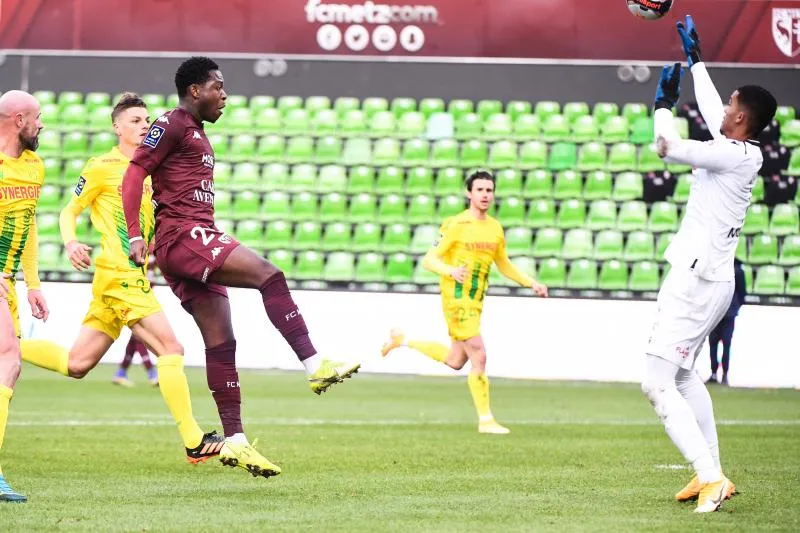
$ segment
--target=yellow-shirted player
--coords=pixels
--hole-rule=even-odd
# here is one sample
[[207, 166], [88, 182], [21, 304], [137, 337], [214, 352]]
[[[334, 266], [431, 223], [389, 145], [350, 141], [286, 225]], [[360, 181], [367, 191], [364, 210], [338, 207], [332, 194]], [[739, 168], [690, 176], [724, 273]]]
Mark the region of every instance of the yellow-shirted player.
[[[112, 122], [120, 143], [108, 153], [92, 158], [83, 170], [72, 197], [60, 215], [60, 229], [70, 261], [77, 270], [85, 270], [91, 266], [90, 248], [76, 239], [76, 220], [83, 209], [90, 208], [92, 225], [101, 233], [102, 251], [97, 258], [92, 288], [93, 298], [78, 336], [69, 352], [64, 349], [47, 349], [22, 347], [22, 360], [74, 378], [82, 378], [97, 364], [126, 326], [158, 356], [157, 364], [162, 395], [177, 425], [185, 446], [188, 461], [195, 463], [219, 455], [224, 446], [224, 438], [214, 433], [204, 434], [193, 417], [188, 384], [183, 368], [183, 348], [177, 339], [150, 286], [145, 267], [138, 267], [128, 260], [129, 243], [121, 196], [122, 177], [134, 152], [144, 138], [149, 128], [149, 118], [145, 103], [137, 94], [125, 93], [112, 111]], [[149, 186], [143, 195], [140, 217], [145, 237], [151, 240], [155, 223]]]
[[424, 257], [423, 266], [441, 276], [440, 286], [443, 310], [452, 342], [450, 348], [435, 342], [406, 340], [404, 333], [396, 329], [392, 331], [390, 340], [382, 348], [383, 357], [397, 347], [406, 346], [421, 352], [431, 358], [457, 370], [461, 369], [469, 359], [471, 366], [468, 383], [479, 418], [479, 431], [483, 433], [504, 434], [510, 431], [496, 422], [490, 408], [488, 379], [485, 373], [486, 351], [480, 331], [480, 320], [492, 263], [496, 264], [501, 274], [525, 287], [530, 287], [537, 296], [547, 297], [547, 288], [517, 268], [507, 256], [503, 229], [500, 223], [487, 213], [494, 200], [495, 177], [488, 172], [478, 171], [469, 176], [466, 182], [466, 194], [470, 201], [469, 209], [444, 221], [441, 227], [439, 240]]
[[[38, 135], [43, 128], [38, 100], [24, 91], [12, 90], [0, 96], [0, 268], [0, 377], [0, 448], [3, 441], [13, 390], [20, 373], [20, 333], [17, 298], [14, 283], [18, 269], [22, 266], [32, 313], [37, 318], [46, 319], [48, 315], [47, 304], [40, 290], [38, 274], [35, 212], [40, 190], [44, 180], [44, 164], [35, 152], [38, 146]], [[0, 502], [26, 502], [27, 498], [10, 487], [0, 470]]]

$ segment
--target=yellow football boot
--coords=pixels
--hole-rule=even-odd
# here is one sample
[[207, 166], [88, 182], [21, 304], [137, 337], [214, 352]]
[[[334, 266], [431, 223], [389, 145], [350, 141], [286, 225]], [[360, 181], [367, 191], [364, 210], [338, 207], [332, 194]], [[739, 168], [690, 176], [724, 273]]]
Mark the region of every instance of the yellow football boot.
[[219, 454], [221, 463], [226, 466], [243, 468], [249, 472], [255, 477], [261, 476], [267, 478], [281, 474], [281, 468], [271, 462], [259, 453], [255, 448], [258, 441], [256, 438], [252, 444], [247, 443], [243, 444], [226, 441]]
[[308, 376], [308, 380], [310, 388], [315, 394], [319, 395], [326, 391], [333, 384], [340, 383], [354, 374], [360, 369], [360, 364], [338, 362], [327, 359], [323, 359], [318, 370]]

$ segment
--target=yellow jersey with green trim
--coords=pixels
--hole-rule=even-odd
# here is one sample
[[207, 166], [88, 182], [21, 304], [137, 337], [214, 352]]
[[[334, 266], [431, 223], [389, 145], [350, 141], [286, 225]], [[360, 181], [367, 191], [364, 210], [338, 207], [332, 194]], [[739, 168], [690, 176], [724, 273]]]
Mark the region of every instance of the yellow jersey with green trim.
[[13, 280], [19, 269], [23, 252], [28, 242], [36, 242], [35, 236], [29, 241], [30, 232], [35, 230], [35, 213], [45, 174], [43, 161], [35, 152], [25, 149], [17, 159], [0, 152], [0, 263], [3, 273], [9, 274]]
[[[147, 267], [140, 267], [128, 258], [130, 248], [121, 195], [122, 179], [130, 160], [115, 147], [107, 153], [90, 159], [82, 171], [70, 202], [76, 204], [82, 210], [91, 206], [90, 218], [94, 228], [100, 232], [102, 250], [95, 260], [95, 267], [123, 271], [136, 271], [140, 273]], [[147, 246], [152, 241], [154, 233], [154, 213], [152, 203], [152, 190], [149, 176], [145, 181], [140, 212], [140, 223], [144, 240]]]
[[434, 246], [435, 253], [446, 263], [455, 267], [465, 266], [467, 273], [463, 284], [448, 276], [441, 277], [440, 286], [443, 299], [468, 300], [481, 305], [488, 286], [488, 281], [492, 265], [505, 246], [503, 226], [494, 218], [487, 215], [485, 219], [477, 219], [468, 209], [461, 213], [445, 220], [441, 225], [439, 238]]

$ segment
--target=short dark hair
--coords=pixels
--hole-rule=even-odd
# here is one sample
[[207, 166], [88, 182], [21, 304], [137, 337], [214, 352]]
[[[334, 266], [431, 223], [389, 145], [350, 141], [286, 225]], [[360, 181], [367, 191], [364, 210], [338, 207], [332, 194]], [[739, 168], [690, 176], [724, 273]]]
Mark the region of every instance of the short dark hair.
[[113, 109], [111, 113], [112, 123], [115, 122], [120, 113], [130, 108], [138, 107], [147, 108], [147, 106], [143, 99], [138, 94], [131, 92], [123, 93]]
[[495, 184], [495, 178], [489, 171], [483, 170], [478, 170], [469, 175], [465, 181], [465, 186], [467, 191], [471, 191], [474, 181], [480, 179], [484, 180], [488, 180]]
[[753, 85], [745, 85], [737, 89], [739, 104], [747, 110], [748, 118], [748, 132], [751, 137], [757, 137], [762, 131], [772, 121], [777, 109], [777, 102], [774, 96], [767, 90], [761, 86]]
[[211, 71], [218, 70], [219, 66], [211, 59], [207, 57], [197, 56], [185, 60], [179, 67], [175, 75], [175, 84], [178, 96], [182, 98], [186, 95], [189, 87], [194, 84], [203, 84], [209, 79]]

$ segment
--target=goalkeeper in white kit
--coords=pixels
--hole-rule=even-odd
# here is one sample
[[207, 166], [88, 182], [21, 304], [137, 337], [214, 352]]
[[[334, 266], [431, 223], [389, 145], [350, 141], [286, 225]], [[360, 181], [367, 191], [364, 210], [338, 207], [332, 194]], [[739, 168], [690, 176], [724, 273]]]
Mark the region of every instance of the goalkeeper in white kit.
[[654, 114], [656, 143], [659, 155], [667, 162], [692, 165], [695, 177], [680, 228], [664, 254], [671, 267], [658, 294], [658, 310], [647, 348], [647, 368], [642, 390], [654, 407], [670, 438], [694, 468], [696, 475], [675, 497], [680, 501], [698, 499], [696, 513], [715, 512], [735, 491], [733, 483], [722, 473], [717, 435], [711, 399], [703, 381], [694, 369], [696, 359], [707, 337], [728, 309], [734, 292], [734, 258], [740, 233], [751, 198], [751, 192], [763, 160], [759, 145], [754, 140], [773, 118], [777, 107], [776, 99], [764, 88], [752, 85], [738, 87], [724, 106], [700, 56], [699, 40], [691, 16], [686, 16], [686, 23], [678, 23], [678, 30], [693, 78], [696, 101], [714, 139], [707, 142], [681, 139], [674, 129], [672, 109], [677, 104], [682, 71], [679, 63], [664, 67], [656, 94]]

